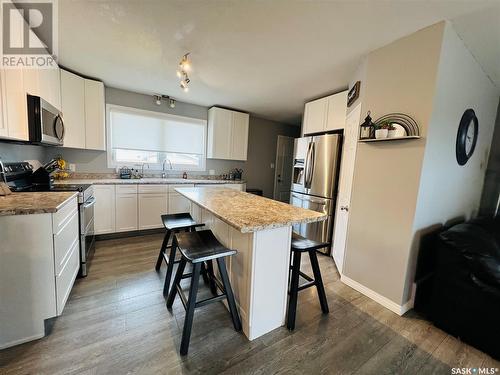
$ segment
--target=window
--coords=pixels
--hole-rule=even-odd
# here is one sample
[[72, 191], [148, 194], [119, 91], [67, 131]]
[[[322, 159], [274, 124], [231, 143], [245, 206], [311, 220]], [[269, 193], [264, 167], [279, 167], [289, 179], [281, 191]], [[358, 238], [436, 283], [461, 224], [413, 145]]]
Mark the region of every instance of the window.
[[113, 105], [107, 105], [108, 123], [108, 167], [137, 166], [147, 163], [151, 169], [160, 171], [164, 165], [166, 170], [204, 170], [206, 158], [205, 142], [206, 138], [206, 121], [197, 119], [160, 113]]

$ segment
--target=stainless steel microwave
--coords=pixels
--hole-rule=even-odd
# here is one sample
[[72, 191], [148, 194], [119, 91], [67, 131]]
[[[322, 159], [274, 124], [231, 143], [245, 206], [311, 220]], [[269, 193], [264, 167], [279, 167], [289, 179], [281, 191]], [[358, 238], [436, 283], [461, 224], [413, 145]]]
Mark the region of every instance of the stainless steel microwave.
[[29, 130], [29, 139], [31, 143], [39, 144], [58, 145], [63, 145], [63, 141], [65, 132], [63, 117], [61, 112], [56, 108], [42, 98], [38, 96], [27, 95], [28, 122]]

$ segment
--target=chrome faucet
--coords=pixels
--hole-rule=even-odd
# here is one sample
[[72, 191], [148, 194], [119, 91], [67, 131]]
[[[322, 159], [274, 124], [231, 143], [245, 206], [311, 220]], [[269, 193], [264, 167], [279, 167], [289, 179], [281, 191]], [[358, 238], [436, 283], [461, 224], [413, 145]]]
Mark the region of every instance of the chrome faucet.
[[165, 162], [167, 162], [168, 161], [170, 165], [170, 170], [173, 170], [172, 164], [170, 160], [167, 158], [165, 158], [162, 163], [162, 177], [163, 179], [166, 178], [165, 167]]
[[149, 170], [149, 164], [147, 163], [142, 163], [141, 170], [141, 178], [145, 177], [144, 176], [144, 166], [147, 165]]

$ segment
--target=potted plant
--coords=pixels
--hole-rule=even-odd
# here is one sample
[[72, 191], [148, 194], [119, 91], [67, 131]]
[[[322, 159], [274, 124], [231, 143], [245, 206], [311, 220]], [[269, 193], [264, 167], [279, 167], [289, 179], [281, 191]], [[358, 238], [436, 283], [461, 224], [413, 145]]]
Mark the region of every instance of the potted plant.
[[388, 138], [395, 138], [397, 135], [397, 130], [395, 126], [391, 123], [388, 123]]
[[375, 132], [375, 138], [378, 139], [382, 139], [387, 138], [388, 134], [388, 129], [389, 125], [387, 122], [383, 122], [383, 123], [377, 125]]

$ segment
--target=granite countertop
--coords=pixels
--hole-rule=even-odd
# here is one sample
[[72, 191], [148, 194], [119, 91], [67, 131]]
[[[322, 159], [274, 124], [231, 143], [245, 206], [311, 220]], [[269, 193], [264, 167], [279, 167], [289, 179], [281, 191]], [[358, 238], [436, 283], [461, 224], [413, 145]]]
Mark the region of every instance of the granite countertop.
[[83, 179], [76, 179], [56, 180], [54, 184], [241, 184], [246, 182], [243, 180], [232, 180], [198, 179], [167, 178], [158, 178], [150, 177], [152, 178], [130, 179], [109, 178], [101, 179], [97, 178]]
[[62, 205], [68, 200], [77, 196], [77, 192], [24, 192], [22, 193], [13, 193], [7, 196], [0, 196], [0, 216], [37, 214], [50, 213], [56, 213]]
[[296, 207], [291, 205], [266, 198], [228, 188], [221, 188], [215, 189], [208, 187], [181, 188], [174, 189], [191, 201], [204, 208], [223, 221], [243, 233], [248, 233], [261, 230], [277, 228], [302, 223], [307, 223], [326, 220], [327, 215], [322, 213], [306, 209]]

